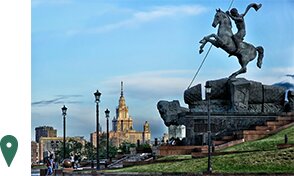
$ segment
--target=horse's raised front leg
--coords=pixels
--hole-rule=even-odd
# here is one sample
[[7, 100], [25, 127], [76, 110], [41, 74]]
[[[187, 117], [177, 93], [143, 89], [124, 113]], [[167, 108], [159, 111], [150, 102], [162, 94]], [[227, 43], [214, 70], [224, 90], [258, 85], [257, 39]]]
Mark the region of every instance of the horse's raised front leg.
[[208, 41], [207, 42], [207, 37], [204, 37], [203, 39], [198, 42], [201, 43], [199, 50], [199, 54], [201, 54], [204, 50], [203, 49], [206, 44]]
[[203, 49], [205, 45], [207, 42], [207, 41], [203, 43], [202, 43], [199, 49], [199, 54], [201, 54], [204, 50]]
[[[201, 45], [199, 51], [200, 55], [204, 50], [203, 49], [207, 42], [209, 42], [213, 45], [218, 48], [219, 47], [221, 46], [219, 44], [222, 42], [220, 38], [215, 34], [211, 34], [207, 36], [205, 36], [202, 40], [201, 39], [199, 43], [201, 43]], [[213, 38], [215, 39], [210, 39]]]

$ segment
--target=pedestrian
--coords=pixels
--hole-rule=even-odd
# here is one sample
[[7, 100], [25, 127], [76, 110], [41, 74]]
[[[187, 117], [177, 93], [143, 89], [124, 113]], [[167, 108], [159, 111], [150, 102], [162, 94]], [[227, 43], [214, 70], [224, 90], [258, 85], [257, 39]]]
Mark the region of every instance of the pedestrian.
[[70, 155], [70, 159], [72, 166], [73, 169], [74, 167], [75, 162], [73, 154]]
[[75, 154], [74, 158], [75, 166], [75, 170], [78, 166], [78, 156], [79, 155]]
[[59, 165], [58, 161], [55, 159], [54, 166], [55, 171], [57, 168], [58, 170]]
[[46, 160], [47, 170], [46, 176], [54, 174], [53, 173], [53, 163], [54, 165], [53, 158], [53, 154], [50, 154], [49, 158], [48, 156]]

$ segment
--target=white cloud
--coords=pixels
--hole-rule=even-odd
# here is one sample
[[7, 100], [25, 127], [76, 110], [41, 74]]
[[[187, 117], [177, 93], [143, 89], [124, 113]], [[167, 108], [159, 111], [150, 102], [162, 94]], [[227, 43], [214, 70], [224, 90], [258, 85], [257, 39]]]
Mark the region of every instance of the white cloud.
[[205, 11], [206, 10], [204, 7], [196, 5], [191, 6], [185, 5], [181, 6], [169, 6], [157, 7], [150, 11], [144, 12], [138, 12], [133, 15], [133, 20], [140, 22], [144, 22], [154, 20], [159, 18], [177, 15], [197, 15]]
[[289, 74], [293, 74], [294, 72], [294, 66], [290, 67], [276, 67], [272, 69], [272, 72], [275, 74], [284, 75]]
[[183, 5], [181, 6], [166, 6], [156, 7], [151, 10], [147, 11], [143, 11], [135, 12], [132, 15], [129, 19], [126, 19], [116, 23], [109, 24], [104, 26], [100, 26], [96, 28], [87, 29], [83, 30], [72, 30], [67, 32], [68, 35], [74, 35], [80, 33], [101, 33], [111, 31], [116, 29], [132, 27], [137, 26], [141, 24], [149, 22], [167, 17], [179, 16], [196, 15], [200, 14], [206, 11], [206, 8], [202, 6], [196, 5]]
[[250, 68], [249, 68], [250, 70], [244, 75], [243, 75], [239, 77], [244, 77], [249, 80], [252, 80], [262, 82], [262, 83], [267, 85], [271, 85], [275, 83], [283, 81], [283, 80], [285, 77], [285, 75], [292, 74], [294, 73], [294, 68], [293, 66], [285, 67], [265, 67], [260, 70], [258, 69], [253, 69], [253, 68], [257, 66], [253, 65], [252, 64], [252, 69]]
[[124, 81], [124, 86], [127, 91], [129, 96], [133, 98], [137, 98], [141, 99], [142, 98], [147, 99], [154, 98], [159, 99], [165, 97], [169, 97], [182, 96], [183, 92], [187, 87], [191, 80], [191, 77], [195, 71], [191, 70], [165, 70], [163, 71], [159, 71], [145, 72], [137, 73], [109, 78], [104, 83], [107, 88], [111, 87], [114, 89], [108, 89], [108, 94], [113, 94], [117, 95], [119, 89], [119, 85], [120, 81]]
[[[127, 93], [130, 98], [141, 99], [160, 99], [176, 97], [182, 98], [184, 92], [187, 88], [191, 81], [195, 73], [195, 70], [160, 70], [156, 71], [153, 71], [136, 73], [108, 78], [103, 83], [107, 90], [106, 94], [117, 96], [120, 90], [119, 86], [121, 81], [125, 82], [124, 83], [124, 87]], [[253, 80], [257, 81], [270, 85], [281, 81], [288, 74], [293, 74], [294, 67], [290, 67], [282, 68], [277, 67], [273, 68], [262, 68], [262, 70], [256, 69], [251, 69], [247, 73], [238, 77], [244, 77], [249, 80]], [[203, 88], [206, 81], [209, 80], [220, 79], [220, 77], [216, 77], [216, 73], [213, 79], [210, 75], [208, 80], [206, 75], [199, 75], [196, 79], [192, 84], [192, 86], [201, 83]], [[218, 70], [214, 70], [215, 74]], [[210, 72], [206, 74], [210, 74]]]

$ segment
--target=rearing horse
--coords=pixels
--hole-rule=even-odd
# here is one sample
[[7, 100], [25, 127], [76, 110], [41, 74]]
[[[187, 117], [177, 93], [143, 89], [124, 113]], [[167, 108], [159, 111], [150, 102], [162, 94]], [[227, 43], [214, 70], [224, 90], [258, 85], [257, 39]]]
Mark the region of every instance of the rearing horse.
[[237, 49], [235, 43], [232, 38], [233, 34], [231, 28], [232, 28], [231, 21], [228, 15], [219, 9], [217, 9], [216, 12], [212, 26], [215, 27], [219, 26], [217, 34], [211, 34], [203, 38], [200, 42], [201, 44], [199, 52], [201, 54], [203, 51], [203, 49], [207, 42], [209, 42], [216, 47], [219, 48], [219, 47], [226, 51], [230, 56], [232, 55], [237, 57], [240, 65], [241, 65], [241, 69], [233, 73], [229, 78], [234, 78], [238, 75], [246, 72], [247, 70], [246, 65], [256, 57], [256, 56], [258, 52], [257, 67], [261, 68], [264, 50], [262, 46], [255, 47], [251, 44], [244, 42], [241, 43], [239, 52], [236, 52]]

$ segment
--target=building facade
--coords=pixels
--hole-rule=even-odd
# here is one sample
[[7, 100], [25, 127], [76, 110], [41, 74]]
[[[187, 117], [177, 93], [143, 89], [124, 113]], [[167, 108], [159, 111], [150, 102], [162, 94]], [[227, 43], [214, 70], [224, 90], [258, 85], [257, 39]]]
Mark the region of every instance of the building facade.
[[33, 141], [31, 141], [31, 164], [34, 165], [32, 164], [37, 164], [39, 161], [39, 149], [38, 145], [39, 146], [37, 142]]
[[[63, 137], [41, 137], [39, 140], [39, 161], [42, 162], [44, 158], [45, 157], [50, 155], [48, 154], [52, 154], [56, 153], [57, 150], [62, 147]], [[83, 137], [66, 137], [66, 142], [67, 142], [71, 139], [80, 143], [85, 147], [86, 141]]]
[[164, 133], [161, 139], [161, 143], [162, 143], [165, 144], [163, 143], [168, 143], [169, 137], [168, 133]]
[[[121, 95], [120, 95], [118, 107], [116, 109], [116, 116], [113, 118], [112, 123], [112, 131], [109, 132], [109, 136], [110, 142], [113, 145], [118, 147], [121, 143], [126, 142], [137, 144], [137, 142], [142, 143], [150, 143], [151, 135], [150, 126], [148, 122], [146, 120], [143, 126], [143, 131], [136, 131], [133, 126], [133, 120], [131, 116], [129, 114], [129, 110], [126, 104], [126, 102], [123, 93], [123, 82], [121, 82]], [[96, 143], [96, 133], [91, 133], [91, 138], [93, 139], [92, 143], [95, 147]]]
[[127, 142], [136, 144], [139, 140], [140, 143], [150, 143], [151, 133], [149, 124], [146, 120], [143, 126], [143, 131], [136, 131], [133, 127], [133, 120], [131, 116], [129, 114], [129, 110], [126, 104], [126, 102], [125, 98], [123, 94], [123, 82], [121, 82], [121, 95], [120, 95], [118, 107], [116, 109], [116, 116], [113, 118], [112, 123], [112, 131], [110, 131], [109, 136], [111, 142], [114, 146], [118, 146], [123, 142]]
[[[92, 146], [96, 148], [98, 146], [96, 145], [97, 143], [96, 144], [97, 136], [96, 132], [94, 132], [90, 134], [90, 142], [92, 145]], [[100, 130], [99, 134], [100, 140], [102, 136], [102, 132]]]
[[35, 130], [35, 140], [38, 144], [40, 138], [43, 137], [56, 137], [57, 135], [57, 130], [52, 127], [48, 126], [39, 126], [41, 127], [36, 127]]
[[176, 126], [174, 125], [170, 125], [168, 128], [168, 133], [169, 139], [173, 138], [177, 139], [175, 138], [179, 138], [181, 140], [186, 137], [186, 127], [183, 125]]

